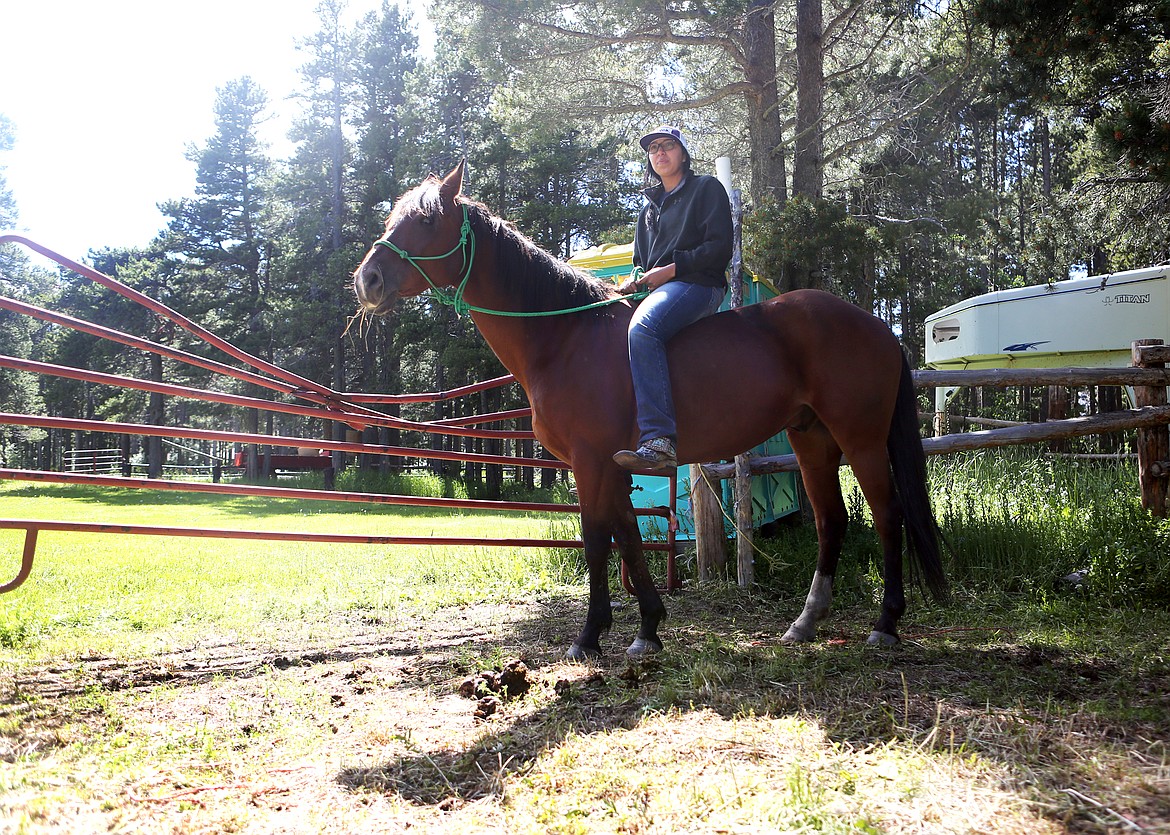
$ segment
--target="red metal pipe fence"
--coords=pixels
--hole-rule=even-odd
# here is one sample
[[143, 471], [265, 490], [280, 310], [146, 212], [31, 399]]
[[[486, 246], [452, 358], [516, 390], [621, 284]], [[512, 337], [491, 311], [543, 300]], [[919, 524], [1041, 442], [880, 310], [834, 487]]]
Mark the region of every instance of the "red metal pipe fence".
[[[247, 371], [13, 299], [0, 298], [0, 308], [154, 353], [300, 399], [313, 405], [279, 402], [0, 356], [0, 367], [223, 404], [344, 422], [354, 428], [376, 426], [476, 438], [534, 439], [531, 430], [469, 429], [477, 424], [530, 417], [530, 408], [431, 422], [406, 421], [371, 409], [362, 404], [424, 403], [446, 400], [509, 384], [514, 379], [509, 375], [443, 392], [399, 395], [340, 393], [246, 353], [173, 310], [110, 277], [60, 255], [18, 235], [3, 234], [0, 242], [22, 245], [168, 319], [217, 349], [255, 369]], [[509, 538], [502, 539], [355, 535], [186, 528], [0, 518], [0, 528], [26, 531], [20, 569], [14, 579], [0, 586], [0, 595], [19, 587], [31, 573], [39, 532], [103, 533], [291, 541], [390, 544], [473, 545], [507, 547], [583, 548], [581, 540]], [[274, 446], [284, 446], [399, 457], [410, 457], [549, 469], [568, 469], [566, 464], [557, 460], [427, 449], [129, 423], [0, 413], [0, 424]], [[147, 489], [459, 509], [579, 513], [578, 505], [404, 496], [286, 488], [0, 469], [0, 479]], [[636, 509], [637, 514], [663, 517], [668, 521], [666, 542], [644, 542], [644, 549], [667, 553], [666, 591], [679, 589], [676, 560], [675, 483], [671, 475], [671, 507]], [[623, 564], [621, 581], [632, 592]]]
[[85, 431], [100, 432], [240, 443], [268, 446], [284, 446], [356, 453], [368, 453], [399, 457], [412, 457], [441, 460], [463, 461], [490, 464], [528, 466], [542, 468], [567, 469], [568, 465], [557, 460], [506, 456], [483, 453], [473, 453], [445, 450], [369, 444], [321, 439], [306, 439], [289, 436], [267, 435], [108, 421], [20, 415], [12, 413], [0, 413], [0, 424], [6, 424]]

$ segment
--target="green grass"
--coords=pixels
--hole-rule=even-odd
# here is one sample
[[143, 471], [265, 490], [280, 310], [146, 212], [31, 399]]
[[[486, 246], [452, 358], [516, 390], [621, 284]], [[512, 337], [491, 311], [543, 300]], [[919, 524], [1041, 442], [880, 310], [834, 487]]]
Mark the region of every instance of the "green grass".
[[1082, 572], [1085, 590], [1113, 605], [1170, 605], [1170, 520], [1154, 518], [1140, 506], [1135, 464], [1080, 462], [1017, 451], [1012, 454], [971, 453], [934, 461], [932, 483], [938, 519], [956, 553], [954, 572], [959, 582], [985, 588], [1042, 593], [1067, 574]]
[[[582, 570], [575, 551], [482, 547], [358, 545], [44, 532], [39, 537], [33, 574], [22, 587], [0, 599], [0, 646], [30, 659], [110, 652], [150, 651], [227, 634], [256, 637], [319, 630], [333, 618], [345, 615], [372, 623], [393, 621], [402, 607], [412, 611], [477, 601], [486, 597], [509, 599], [578, 584]], [[0, 489], [0, 514], [5, 518], [30, 518], [206, 528], [422, 536], [576, 538], [571, 516], [527, 513], [435, 512], [414, 508], [260, 498], [238, 498], [79, 487], [6, 485]], [[7, 554], [10, 576], [16, 573], [24, 535], [21, 531], [0, 531], [0, 553]]]
[[[405, 606], [409, 611], [582, 588], [583, 567], [578, 553], [523, 549], [411, 546], [336, 545], [47, 532], [40, 535], [33, 575], [21, 589], [0, 599], [0, 647], [31, 659], [130, 650], [148, 651], [225, 634], [265, 637], [291, 631], [312, 632], [339, 615], [375, 623], [392, 622]], [[954, 586], [966, 594], [1010, 600], [1026, 597], [1041, 606], [1080, 593], [1108, 606], [1167, 608], [1170, 596], [1170, 522], [1153, 518], [1138, 505], [1134, 466], [1085, 464], [1018, 453], [967, 453], [930, 460], [934, 504], [951, 555], [947, 567]], [[578, 527], [572, 515], [435, 511], [413, 508], [11, 483], [0, 487], [0, 516], [233, 529], [439, 536], [576, 538]], [[862, 604], [880, 594], [880, 550], [859, 492], [843, 469], [844, 488], [851, 517], [836, 592], [841, 605]], [[757, 578], [762, 594], [795, 599], [804, 595], [814, 567], [815, 531], [807, 525], [783, 528], [778, 538], [758, 541]], [[461, 495], [456, 483], [440, 479], [400, 478], [393, 484], [338, 485], [407, 493]], [[0, 532], [0, 553], [8, 554], [8, 576], [15, 574], [23, 539], [21, 531]], [[1061, 582], [1071, 572], [1082, 573], [1079, 588]]]

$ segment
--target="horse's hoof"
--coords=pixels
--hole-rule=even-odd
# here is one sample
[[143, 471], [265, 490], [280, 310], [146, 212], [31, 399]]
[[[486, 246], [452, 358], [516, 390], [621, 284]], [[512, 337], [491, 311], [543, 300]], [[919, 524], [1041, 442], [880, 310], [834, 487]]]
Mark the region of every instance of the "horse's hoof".
[[815, 637], [815, 633], [809, 634], [792, 626], [787, 631], [781, 638], [781, 643], [789, 645], [799, 643], [811, 643]]
[[584, 647], [575, 642], [566, 653], [566, 659], [572, 661], [581, 662], [585, 662], [599, 658], [601, 656], [601, 652], [599, 648], [590, 648]]
[[893, 647], [900, 643], [898, 636], [874, 630], [867, 639], [867, 644], [871, 646], [886, 647]]
[[627, 648], [626, 653], [627, 657], [634, 660], [645, 658], [663, 651], [664, 648], [661, 642], [654, 640], [650, 640], [639, 637], [635, 639], [631, 645]]

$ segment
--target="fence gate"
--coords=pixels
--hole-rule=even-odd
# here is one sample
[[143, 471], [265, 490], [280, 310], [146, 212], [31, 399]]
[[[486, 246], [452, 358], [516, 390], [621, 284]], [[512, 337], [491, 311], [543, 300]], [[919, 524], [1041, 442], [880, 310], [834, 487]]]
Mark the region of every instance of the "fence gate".
[[110, 448], [106, 449], [80, 449], [68, 450], [62, 453], [62, 467], [64, 472], [71, 473], [116, 473], [121, 471], [122, 465], [122, 453], [120, 449]]

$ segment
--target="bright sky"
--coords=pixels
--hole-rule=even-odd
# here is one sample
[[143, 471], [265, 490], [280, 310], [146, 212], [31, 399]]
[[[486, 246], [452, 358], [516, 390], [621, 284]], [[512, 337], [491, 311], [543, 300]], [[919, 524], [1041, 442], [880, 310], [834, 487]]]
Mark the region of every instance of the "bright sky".
[[[316, 0], [202, 0], [194, 4], [169, 0], [24, 0], [4, 4], [0, 17], [0, 112], [13, 123], [16, 142], [12, 152], [0, 152], [0, 166], [17, 203], [20, 234], [77, 261], [92, 248], [145, 246], [165, 224], [156, 203], [194, 194], [195, 166], [183, 156], [188, 145], [203, 146], [213, 134], [216, 88], [247, 74], [268, 93], [270, 118], [265, 137], [275, 158], [287, 156], [289, 146], [284, 136], [297, 105], [287, 97], [299, 88], [298, 68], [307, 60], [295, 45], [317, 32]], [[383, 0], [348, 0], [346, 15], [351, 23], [381, 6]], [[424, 0], [400, 0], [399, 6], [412, 11], [416, 21], [425, 20]]]

